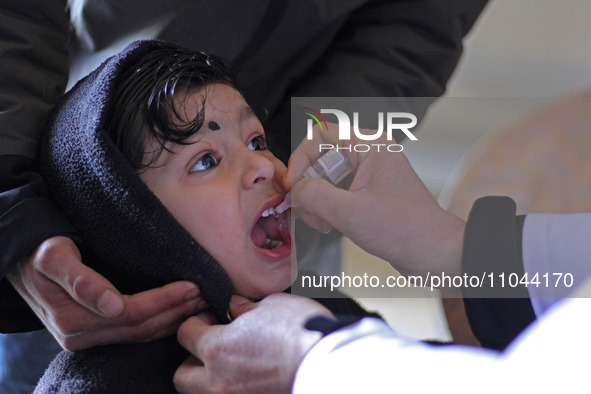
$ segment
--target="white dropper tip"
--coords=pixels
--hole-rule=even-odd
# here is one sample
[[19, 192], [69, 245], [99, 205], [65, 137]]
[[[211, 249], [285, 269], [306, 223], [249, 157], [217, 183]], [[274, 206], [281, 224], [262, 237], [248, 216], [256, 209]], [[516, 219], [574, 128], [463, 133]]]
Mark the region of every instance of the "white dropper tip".
[[276, 208], [275, 206], [275, 215], [278, 215], [282, 213], [291, 207], [291, 196], [290, 192], [288, 192], [285, 197], [284, 201], [280, 203]]

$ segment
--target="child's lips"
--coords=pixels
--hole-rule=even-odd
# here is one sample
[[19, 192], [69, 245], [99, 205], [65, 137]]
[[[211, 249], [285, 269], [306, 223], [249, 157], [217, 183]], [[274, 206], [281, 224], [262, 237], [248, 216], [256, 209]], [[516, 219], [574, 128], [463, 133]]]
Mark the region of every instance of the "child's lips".
[[[268, 255], [280, 257], [291, 252], [291, 239], [289, 227], [290, 217], [289, 211], [281, 214], [275, 215], [260, 216], [253, 226], [251, 233], [251, 239], [254, 245]], [[268, 209], [267, 207], [263, 212]]]

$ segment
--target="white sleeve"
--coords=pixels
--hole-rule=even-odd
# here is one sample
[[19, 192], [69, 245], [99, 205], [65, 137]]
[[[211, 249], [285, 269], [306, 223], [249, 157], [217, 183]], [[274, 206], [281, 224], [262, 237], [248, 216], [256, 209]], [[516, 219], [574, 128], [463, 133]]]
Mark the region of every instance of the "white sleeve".
[[534, 392], [538, 394], [564, 392], [572, 393], [587, 392], [591, 385], [587, 363], [581, 361], [591, 355], [591, 300], [583, 298], [565, 300], [539, 319], [510, 345], [503, 353], [477, 348], [472, 348], [456, 345], [432, 346], [401, 337], [377, 319], [367, 318], [354, 325], [335, 332], [325, 337], [314, 346], [301, 363], [294, 381], [293, 393], [337, 392], [382, 393], [400, 392], [409, 393], [449, 392], [464, 393]]
[[447, 383], [458, 393], [474, 393], [476, 385], [491, 372], [497, 369], [499, 354], [481, 349], [456, 346], [436, 346], [423, 344], [398, 336], [381, 321], [374, 318], [365, 318], [354, 326], [334, 332], [321, 340], [305, 357], [297, 372], [293, 390], [295, 394], [326, 392], [377, 393], [389, 393], [394, 392], [411, 393], [448, 392], [444, 388]]
[[[591, 273], [591, 213], [581, 213], [577, 214], [528, 214], [525, 220], [522, 233], [522, 254], [524, 271], [530, 279], [536, 277], [542, 282], [538, 285], [529, 285], [528, 290], [535, 313], [538, 317], [559, 299], [567, 297], [576, 288], [588, 278]], [[573, 286], [567, 286], [571, 279]]]

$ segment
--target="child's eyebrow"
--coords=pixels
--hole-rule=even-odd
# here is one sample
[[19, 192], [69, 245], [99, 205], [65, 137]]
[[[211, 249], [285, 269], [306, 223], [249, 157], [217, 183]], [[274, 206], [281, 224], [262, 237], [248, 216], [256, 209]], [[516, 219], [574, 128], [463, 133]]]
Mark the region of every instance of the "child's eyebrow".
[[241, 108], [241, 110], [239, 116], [239, 120], [240, 122], [245, 121], [253, 117], [256, 117], [256, 114], [252, 107], [246, 105]]

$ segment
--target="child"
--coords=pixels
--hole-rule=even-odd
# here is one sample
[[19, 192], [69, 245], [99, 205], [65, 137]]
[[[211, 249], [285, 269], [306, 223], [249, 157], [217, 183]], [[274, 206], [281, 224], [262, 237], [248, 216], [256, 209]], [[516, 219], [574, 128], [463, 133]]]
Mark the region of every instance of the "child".
[[[58, 105], [51, 120], [42, 155], [42, 170], [55, 200], [79, 231], [84, 241], [84, 261], [109, 279], [122, 293], [132, 293], [179, 280], [194, 280], [217, 319], [226, 323], [229, 299], [233, 293], [256, 299], [287, 289], [295, 276], [295, 265], [291, 264], [291, 242], [289, 232], [289, 211], [277, 216], [268, 214], [269, 209], [278, 205], [287, 192], [280, 183], [287, 169], [268, 149], [261, 123], [236, 86], [229, 68], [219, 58], [158, 41], [143, 41], [132, 44], [120, 54], [111, 58], [73, 88]], [[36, 392], [173, 392], [172, 375], [187, 355], [172, 337], [144, 344], [102, 346], [74, 353], [62, 352], [50, 366], [36, 388]], [[332, 311], [337, 314], [368, 315], [363, 309], [350, 299], [330, 300]]]

